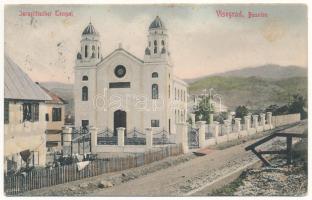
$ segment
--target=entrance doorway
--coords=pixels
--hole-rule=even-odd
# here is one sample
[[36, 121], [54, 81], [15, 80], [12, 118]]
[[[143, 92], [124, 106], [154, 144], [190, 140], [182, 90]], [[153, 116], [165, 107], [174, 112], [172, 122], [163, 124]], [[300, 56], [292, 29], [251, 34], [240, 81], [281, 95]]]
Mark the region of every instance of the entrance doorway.
[[114, 136], [117, 136], [117, 128], [122, 127], [124, 127], [125, 129], [125, 134], [126, 136], [126, 112], [121, 110], [118, 110], [114, 112]]

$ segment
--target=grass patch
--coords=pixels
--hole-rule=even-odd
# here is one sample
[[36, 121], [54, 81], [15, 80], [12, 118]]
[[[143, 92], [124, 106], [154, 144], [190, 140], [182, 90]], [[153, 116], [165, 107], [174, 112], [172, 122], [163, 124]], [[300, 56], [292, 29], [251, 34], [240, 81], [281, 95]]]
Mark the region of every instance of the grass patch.
[[246, 177], [246, 173], [243, 172], [236, 180], [228, 184], [221, 188], [214, 190], [206, 195], [210, 196], [233, 196], [236, 191], [240, 186], [244, 184], [243, 181]]

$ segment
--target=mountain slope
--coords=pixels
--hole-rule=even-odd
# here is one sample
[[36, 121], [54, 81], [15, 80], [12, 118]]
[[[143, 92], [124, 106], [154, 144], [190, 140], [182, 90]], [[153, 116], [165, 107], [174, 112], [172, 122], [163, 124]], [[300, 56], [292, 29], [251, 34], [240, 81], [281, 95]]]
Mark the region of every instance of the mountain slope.
[[267, 65], [264, 65], [256, 67], [251, 67], [235, 70], [230, 71], [222, 73], [215, 74], [207, 76], [191, 79], [185, 80], [189, 83], [191, 83], [204, 78], [209, 77], [215, 76], [228, 77], [250, 77], [254, 76], [262, 78], [279, 80], [282, 79], [294, 77], [307, 77], [307, 68], [300, 67], [296, 66], [283, 66], [271, 64]]
[[277, 80], [270, 79], [258, 77], [231, 77], [213, 76], [201, 79], [190, 84], [189, 90], [190, 94], [198, 94], [202, 93], [203, 89], [214, 88], [213, 94], [219, 93], [222, 97], [222, 103], [228, 106], [229, 108], [234, 109], [239, 105], [246, 105], [253, 109], [263, 108], [272, 104], [276, 104], [280, 105], [285, 104], [289, 101], [290, 96], [297, 93], [301, 94], [305, 97], [307, 97], [307, 77], [294, 77]]

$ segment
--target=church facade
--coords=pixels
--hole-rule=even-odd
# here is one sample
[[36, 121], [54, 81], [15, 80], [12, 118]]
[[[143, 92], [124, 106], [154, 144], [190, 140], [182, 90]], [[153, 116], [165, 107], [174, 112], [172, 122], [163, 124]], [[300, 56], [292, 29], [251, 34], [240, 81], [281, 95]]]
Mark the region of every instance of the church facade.
[[175, 133], [175, 124], [181, 122], [186, 122], [187, 116], [187, 84], [175, 76], [172, 64], [170, 58], [167, 30], [160, 18], [157, 16], [150, 25], [148, 29], [147, 40], [147, 46], [145, 50], [143, 59], [138, 58], [127, 51], [121, 46], [105, 57], [102, 56], [101, 51], [100, 35], [91, 23], [84, 29], [81, 38], [81, 48], [77, 55], [75, 69], [74, 99], [75, 101], [75, 126], [93, 126], [103, 130], [107, 128], [116, 132], [116, 128], [121, 127], [125, 127], [128, 131], [134, 128], [142, 131], [146, 128], [152, 128], [155, 132], [163, 130], [171, 134]]

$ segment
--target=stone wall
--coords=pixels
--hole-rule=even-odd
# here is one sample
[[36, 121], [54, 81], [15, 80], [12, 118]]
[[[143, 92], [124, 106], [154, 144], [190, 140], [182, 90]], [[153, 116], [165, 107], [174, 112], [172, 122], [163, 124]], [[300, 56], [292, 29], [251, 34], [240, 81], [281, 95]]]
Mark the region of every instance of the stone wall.
[[295, 114], [282, 115], [276, 116], [272, 116], [272, 123], [273, 127], [281, 126], [284, 125], [294, 123], [300, 121], [300, 113], [297, 113]]
[[[235, 118], [235, 124], [229, 124], [227, 119], [224, 124], [220, 124], [217, 122], [213, 122], [213, 134], [212, 132], [213, 137], [208, 138], [200, 137], [206, 134], [208, 130], [205, 130], [205, 122], [199, 123], [197, 122], [195, 123], [200, 125], [199, 130], [199, 148], [201, 148], [213, 145], [227, 142], [235, 140], [259, 133], [265, 131], [270, 130], [276, 127], [294, 123], [300, 121], [300, 114], [293, 114], [276, 116], [272, 117], [272, 113], [268, 112], [268, 113], [260, 115], [260, 124], [258, 120], [258, 115], [253, 115], [253, 126], [250, 126], [250, 117], [245, 117], [245, 124], [240, 124], [240, 118]], [[220, 132], [222, 126], [225, 131]], [[230, 127], [233, 126], [233, 128]]]

